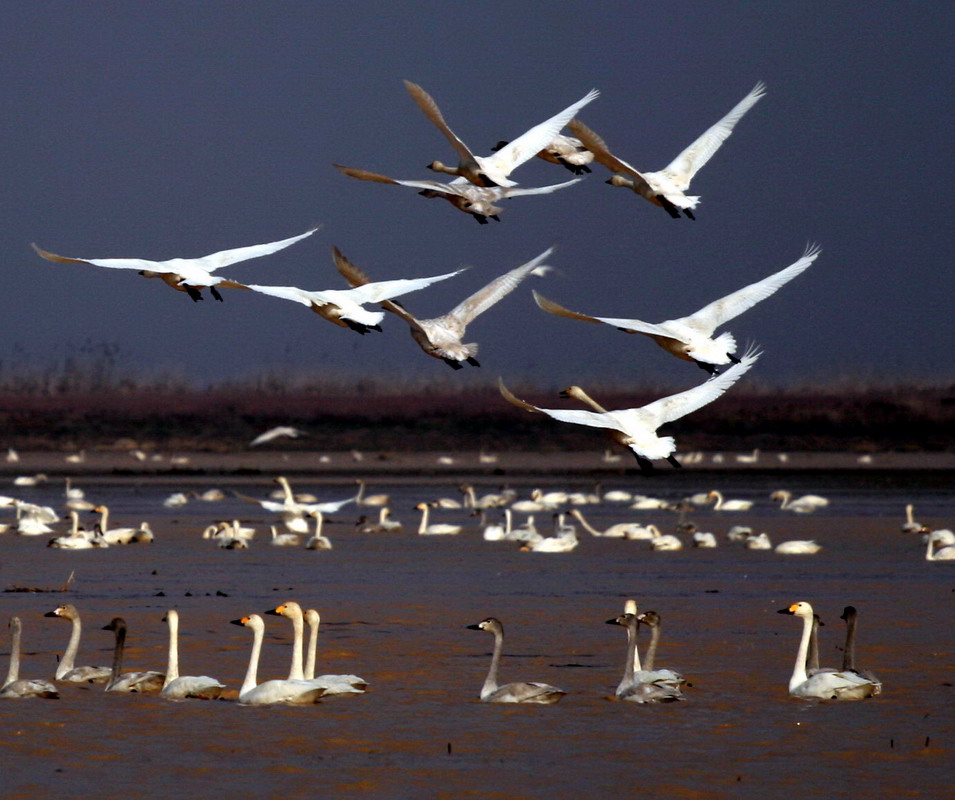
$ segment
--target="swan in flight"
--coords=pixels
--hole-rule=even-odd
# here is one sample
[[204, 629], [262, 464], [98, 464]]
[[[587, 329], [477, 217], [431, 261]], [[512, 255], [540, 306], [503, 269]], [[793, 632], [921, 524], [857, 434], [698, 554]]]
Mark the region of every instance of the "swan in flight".
[[146, 671], [122, 673], [122, 666], [127, 628], [125, 621], [117, 616], [107, 625], [102, 630], [113, 630], [115, 635], [114, 655], [110, 680], [107, 684], [106, 691], [113, 692], [152, 694], [158, 694], [162, 689], [165, 682], [165, 674], [154, 671]]
[[511, 187], [517, 184], [508, 177], [512, 171], [550, 145], [554, 139], [580, 109], [599, 96], [599, 91], [594, 89], [579, 100], [540, 124], [536, 125], [515, 139], [496, 149], [493, 155], [483, 157], [475, 155], [467, 146], [450, 128], [433, 98], [417, 84], [404, 80], [405, 86], [417, 105], [448, 140], [459, 157], [459, 163], [455, 168], [435, 160], [427, 166], [434, 171], [459, 176], [458, 181], [467, 181], [479, 187]]
[[500, 221], [499, 215], [504, 209], [494, 203], [513, 197], [548, 194], [581, 181], [577, 179], [541, 187], [486, 187], [476, 186], [465, 181], [446, 183], [434, 180], [399, 180], [365, 170], [333, 164], [345, 175], [356, 179], [373, 182], [406, 186], [420, 189], [419, 194], [427, 198], [443, 198], [463, 212], [471, 215], [480, 224], [488, 224], [488, 218]]
[[830, 501], [826, 498], [815, 494], [804, 495], [797, 498], [793, 499], [792, 493], [786, 490], [778, 490], [771, 493], [770, 498], [771, 500], [780, 502], [780, 509], [803, 514], [812, 513], [820, 508], [828, 506]]
[[792, 675], [789, 682], [789, 695], [805, 699], [838, 700], [842, 701], [859, 700], [876, 694], [874, 683], [853, 672], [847, 671], [832, 672], [822, 671], [809, 676], [806, 670], [806, 661], [813, 624], [813, 609], [809, 603], [804, 601], [795, 603], [777, 613], [795, 615], [803, 620], [803, 630]]
[[253, 644], [249, 664], [244, 681], [239, 691], [238, 703], [244, 705], [272, 705], [277, 704], [308, 705], [318, 703], [325, 692], [324, 688], [311, 684], [304, 680], [292, 680], [272, 679], [257, 685], [257, 671], [264, 635], [265, 626], [262, 617], [255, 613], [229, 622], [249, 628], [253, 631]]
[[761, 81], [722, 118], [708, 129], [665, 168], [655, 172], [642, 172], [612, 154], [602, 138], [579, 120], [573, 120], [567, 125], [570, 130], [594, 156], [597, 161], [614, 173], [607, 182], [614, 186], [626, 187], [653, 203], [663, 207], [671, 217], [678, 218], [681, 210], [686, 217], [695, 219], [693, 212], [701, 198], [685, 195], [693, 178], [731, 134], [738, 121], [765, 93], [766, 86]]
[[714, 337], [715, 330], [771, 295], [810, 266], [821, 252], [821, 248], [811, 244], [799, 259], [789, 266], [759, 281], [746, 286], [707, 305], [689, 316], [656, 323], [650, 323], [635, 319], [596, 317], [569, 310], [534, 291], [534, 298], [540, 308], [555, 315], [584, 321], [608, 324], [626, 333], [638, 333], [649, 337], [665, 350], [680, 359], [693, 362], [711, 374], [717, 373], [719, 366], [738, 361], [734, 354], [737, 348], [735, 337], [728, 331]]
[[83, 683], [105, 683], [110, 679], [112, 672], [111, 668], [102, 666], [75, 666], [75, 659], [78, 651], [82, 630], [81, 616], [75, 606], [71, 604], [64, 604], [56, 607], [53, 611], [48, 612], [43, 616], [63, 618], [70, 621], [72, 625], [70, 638], [66, 650], [58, 663], [55, 675], [56, 680], [61, 681]]
[[11, 649], [7, 676], [0, 687], [0, 698], [21, 698], [38, 697], [48, 699], [58, 699], [59, 695], [55, 686], [48, 681], [40, 679], [19, 679], [20, 647], [22, 625], [19, 617], [13, 616], [9, 622], [11, 633]]
[[756, 350], [749, 350], [739, 362], [722, 373], [687, 391], [666, 397], [642, 407], [622, 410], [599, 411], [559, 409], [545, 409], [529, 404], [513, 395], [499, 378], [499, 388], [504, 398], [518, 407], [531, 412], [541, 413], [563, 422], [607, 429], [624, 435], [622, 442], [633, 452], [642, 471], [652, 470], [652, 459], [665, 459], [676, 467], [681, 466], [675, 457], [676, 443], [672, 436], [659, 437], [656, 432], [659, 427], [682, 417], [714, 401], [736, 382], [755, 362], [760, 355]]
[[657, 703], [678, 701], [684, 699], [681, 688], [684, 678], [671, 670], [656, 671], [649, 668], [643, 670], [637, 650], [637, 640], [638, 622], [636, 604], [632, 601], [628, 601], [623, 615], [607, 620], [606, 624], [613, 624], [625, 627], [627, 631], [627, 648], [623, 676], [615, 691], [616, 696], [622, 700], [639, 703]]
[[290, 426], [276, 426], [255, 437], [249, 444], [251, 448], [274, 440], [281, 437], [296, 438], [307, 434], [303, 431], [297, 428]]
[[[500, 276], [461, 302], [445, 315], [431, 319], [418, 319], [398, 303], [386, 301], [382, 304], [385, 309], [399, 316], [409, 324], [412, 337], [429, 356], [442, 360], [454, 369], [462, 369], [462, 361], [475, 366], [480, 366], [476, 359], [478, 348], [477, 343], [463, 343], [462, 339], [468, 324], [511, 292], [530, 274], [541, 274], [546, 268], [542, 263], [553, 253], [553, 247], [548, 249], [530, 261]], [[369, 280], [365, 274], [351, 265], [345, 270], [340, 264], [339, 269], [351, 285], [361, 285]]]
[[[578, 176], [592, 171], [589, 166], [594, 160], [594, 154], [585, 147], [580, 140], [575, 137], [558, 134], [545, 147], [534, 155], [539, 158], [550, 163], [558, 164]], [[501, 141], [491, 149], [496, 152], [509, 144], [507, 141]]]
[[[385, 315], [383, 311], [371, 311], [362, 306], [366, 303], [379, 303], [426, 287], [436, 282], [445, 280], [458, 274], [464, 270], [457, 270], [451, 273], [425, 278], [403, 279], [367, 283], [342, 290], [335, 289], [316, 291], [307, 291], [296, 287], [270, 286], [248, 284], [247, 288], [259, 293], [293, 301], [310, 307], [313, 312], [336, 325], [349, 328], [363, 335], [369, 330], [381, 331], [380, 324]], [[349, 264], [338, 248], [333, 248], [335, 264], [342, 262]], [[346, 266], [339, 270], [347, 270]]]
[[243, 261], [275, 253], [309, 236], [319, 228], [315, 227], [302, 234], [284, 240], [220, 251], [203, 257], [190, 259], [175, 258], [164, 261], [130, 258], [85, 259], [61, 256], [44, 250], [33, 244], [34, 250], [42, 257], [51, 261], [65, 263], [83, 263], [107, 268], [132, 269], [147, 278], [158, 278], [177, 291], [185, 292], [195, 301], [203, 299], [200, 290], [207, 287], [216, 300], [223, 300], [216, 288], [246, 288], [243, 284], [214, 275], [215, 270]]
[[226, 686], [217, 680], [208, 676], [179, 676], [178, 641], [179, 615], [175, 609], [169, 609], [164, 617], [169, 629], [169, 643], [167, 667], [164, 683], [159, 696], [169, 699], [218, 699]]
[[467, 626], [468, 629], [488, 631], [494, 635], [494, 647], [490, 667], [480, 693], [481, 702], [553, 704], [558, 702], [566, 693], [558, 688], [544, 683], [534, 682], [513, 682], [502, 685], [498, 685], [498, 669], [503, 646], [503, 625], [497, 618], [487, 618], [479, 623]]

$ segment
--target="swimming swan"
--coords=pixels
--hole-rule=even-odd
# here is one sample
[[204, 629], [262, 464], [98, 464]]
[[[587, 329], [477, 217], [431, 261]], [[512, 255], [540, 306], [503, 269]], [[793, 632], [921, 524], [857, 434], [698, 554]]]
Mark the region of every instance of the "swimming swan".
[[322, 534], [323, 520], [323, 516], [320, 511], [316, 511], [312, 515], [315, 520], [315, 530], [312, 536], [306, 541], [305, 548], [311, 550], [331, 550], [333, 547], [331, 540]]
[[306, 680], [325, 683], [327, 687], [327, 696], [345, 696], [364, 693], [368, 687], [367, 681], [355, 674], [324, 674], [316, 677], [315, 674], [318, 633], [321, 619], [319, 612], [315, 609], [307, 609], [304, 613], [305, 620], [310, 629], [309, 642], [305, 665], [305, 676]]
[[508, 178], [512, 171], [547, 147], [580, 109], [599, 96], [598, 90], [592, 90], [578, 101], [496, 150], [493, 155], [484, 157], [476, 156], [450, 128], [433, 98], [417, 84], [404, 80], [405, 86], [417, 105], [448, 140], [460, 159], [457, 167], [451, 167], [434, 160], [428, 166], [430, 170], [455, 175], [479, 187], [512, 187], [516, 183]]
[[11, 633], [11, 650], [7, 676], [0, 688], [0, 698], [14, 699], [36, 697], [48, 699], [58, 699], [59, 695], [55, 686], [48, 681], [40, 679], [19, 679], [21, 627], [20, 617], [13, 616], [9, 622]]
[[652, 459], [666, 459], [674, 466], [680, 466], [674, 455], [677, 446], [672, 436], [660, 437], [655, 433], [659, 427], [680, 418], [714, 401], [736, 382], [758, 360], [759, 352], [750, 349], [739, 362], [724, 372], [687, 391], [666, 397], [639, 408], [599, 412], [595, 411], [539, 408], [515, 397], [499, 378], [499, 389], [506, 400], [525, 410], [544, 414], [560, 421], [617, 431], [625, 435], [626, 446], [633, 452], [642, 471], [652, 470]]
[[955, 545], [949, 545], [940, 547], [936, 549], [937, 540], [930, 532], [927, 538], [926, 560], [933, 561], [940, 561], [955, 560]]
[[112, 672], [111, 668], [100, 666], [75, 666], [75, 659], [78, 651], [82, 630], [82, 625], [79, 612], [74, 605], [70, 604], [58, 605], [53, 611], [45, 613], [44, 617], [58, 617], [71, 621], [71, 633], [66, 650], [58, 663], [55, 675], [56, 680], [69, 682], [104, 683], [110, 679]]
[[127, 627], [125, 622], [122, 618], [116, 617], [107, 625], [102, 630], [113, 630], [115, 635], [114, 655], [110, 679], [105, 690], [111, 692], [158, 694], [162, 689], [165, 682], [165, 674], [154, 671], [147, 671], [122, 673], [122, 665]]
[[169, 629], [169, 643], [167, 667], [164, 683], [159, 696], [169, 699], [218, 699], [226, 686], [217, 680], [208, 676], [180, 676], [179, 671], [178, 648], [178, 638], [179, 616], [177, 610], [169, 609], [164, 617]]
[[430, 505], [424, 501], [415, 506], [415, 509], [422, 512], [420, 523], [417, 532], [420, 535], [454, 535], [460, 533], [463, 528], [459, 525], [443, 523], [437, 523], [429, 524]]
[[495, 618], [487, 618], [479, 623], [467, 626], [468, 629], [488, 631], [494, 635], [494, 647], [490, 667], [480, 693], [481, 702], [553, 704], [558, 702], [566, 693], [558, 688], [544, 683], [534, 682], [514, 682], [498, 686], [498, 670], [503, 644], [503, 624]]
[[578, 509], [574, 508], [567, 512], [580, 522], [585, 530], [595, 536], [607, 538], [636, 538], [637, 529], [645, 528], [639, 523], [617, 523], [601, 531], [592, 526]]
[[573, 319], [607, 324], [627, 333], [638, 333], [649, 337], [665, 350], [680, 359], [692, 362], [713, 375], [719, 366], [738, 361], [734, 354], [738, 346], [732, 333], [724, 332], [714, 337], [715, 330], [770, 296], [813, 264], [821, 251], [820, 247], [811, 244], [798, 260], [786, 268], [710, 303], [689, 316], [653, 323], [633, 319], [592, 316], [567, 309], [534, 291], [534, 298], [540, 308], [552, 314]]
[[774, 552], [778, 554], [795, 555], [810, 554], [814, 554], [818, 552], [822, 549], [822, 545], [820, 545], [813, 540], [789, 540], [779, 544], [774, 548]]
[[858, 612], [856, 608], [850, 605], [845, 607], [840, 617], [846, 622], [846, 637], [843, 655], [842, 671], [851, 672], [873, 683], [875, 687], [873, 694], [877, 695], [882, 693], [882, 682], [868, 669], [858, 670], [855, 665], [855, 643]]
[[[260, 293], [301, 303], [323, 318], [342, 327], [347, 327], [363, 335], [369, 330], [381, 331], [380, 324], [385, 315], [383, 311], [371, 311], [362, 306], [366, 303], [379, 303], [426, 287], [436, 282], [445, 280], [459, 274], [462, 269], [450, 273], [426, 278], [400, 279], [368, 283], [343, 290], [335, 289], [316, 291], [308, 291], [292, 286], [269, 286], [248, 284], [247, 288]], [[347, 260], [337, 248], [333, 248], [335, 264]]]
[[[510, 293], [529, 275], [541, 269], [543, 261], [552, 254], [554, 248], [549, 248], [534, 259], [500, 276], [461, 302], [445, 315], [431, 319], [418, 319], [399, 304], [389, 301], [382, 304], [385, 309], [401, 317], [409, 324], [412, 337], [429, 356], [442, 360], [454, 369], [461, 369], [463, 361], [475, 366], [480, 366], [476, 359], [478, 344], [462, 342], [467, 325]], [[351, 285], [358, 285], [368, 281], [368, 276], [351, 265], [349, 269], [340, 270]]]
[[626, 628], [628, 637], [625, 664], [622, 678], [615, 692], [616, 696], [622, 700], [639, 703], [657, 703], [678, 701], [684, 699], [681, 688], [683, 681], [682, 677], [671, 671], [655, 671], [642, 668], [637, 649], [637, 638], [638, 622], [635, 603], [628, 601], [624, 614], [606, 621], [606, 624], [616, 624]]
[[573, 120], [567, 125], [570, 130], [594, 156], [597, 161], [614, 173], [607, 182], [614, 186], [626, 187], [653, 203], [663, 207], [671, 217], [678, 218], [681, 210], [689, 219], [695, 219], [693, 212], [701, 198], [685, 195], [693, 178], [731, 134], [738, 121], [765, 93], [766, 86], [761, 81], [722, 118], [708, 129], [666, 167], [658, 172], [641, 172], [612, 154], [603, 139], [579, 120]]
[[806, 495], [793, 499], [791, 492], [784, 490], [778, 490], [771, 493], [770, 498], [772, 500], [780, 502], [780, 510], [787, 510], [796, 513], [812, 513], [820, 508], [828, 506], [830, 501], [826, 498], [815, 494]]
[[717, 490], [711, 490], [707, 495], [710, 499], [714, 501], [713, 510], [721, 511], [749, 511], [755, 502], [749, 500], [735, 499], [725, 500], [721, 492]]
[[229, 622], [250, 628], [253, 632], [253, 644], [249, 664], [244, 681], [239, 691], [238, 703], [242, 705], [272, 705], [276, 704], [309, 705], [318, 703], [325, 692], [324, 688], [313, 685], [303, 680], [285, 680], [277, 679], [269, 680], [257, 685], [257, 669], [263, 641], [265, 625], [261, 617], [255, 613]]
[[789, 682], [789, 694], [798, 698], [847, 701], [864, 699], [875, 694], [875, 683], [851, 672], [819, 672], [809, 677], [806, 670], [806, 660], [813, 624], [813, 610], [809, 602], [796, 602], [785, 609], [780, 609], [778, 613], [794, 615], [803, 619], [803, 630], [792, 675]]
[[479, 187], [466, 182], [456, 183], [444, 183], [434, 180], [400, 180], [366, 170], [334, 164], [337, 169], [347, 176], [360, 180], [380, 183], [406, 186], [419, 189], [419, 194], [427, 198], [441, 198], [446, 200], [459, 210], [470, 215], [480, 224], [488, 224], [488, 218], [500, 222], [499, 214], [505, 209], [493, 204], [514, 197], [548, 194], [579, 182], [578, 178], [561, 183], [540, 187]]
[[66, 257], [43, 250], [33, 243], [34, 250], [42, 257], [51, 261], [65, 263], [82, 263], [109, 268], [132, 269], [147, 278], [157, 277], [174, 289], [187, 293], [195, 301], [203, 299], [199, 290], [208, 287], [215, 300], [223, 300], [216, 288], [246, 288], [243, 284], [213, 275], [215, 270], [243, 261], [275, 253], [309, 236], [316, 231], [317, 227], [307, 231], [303, 234], [279, 241], [220, 251], [203, 257], [190, 259], [175, 258], [165, 261], [123, 258], [89, 259]]

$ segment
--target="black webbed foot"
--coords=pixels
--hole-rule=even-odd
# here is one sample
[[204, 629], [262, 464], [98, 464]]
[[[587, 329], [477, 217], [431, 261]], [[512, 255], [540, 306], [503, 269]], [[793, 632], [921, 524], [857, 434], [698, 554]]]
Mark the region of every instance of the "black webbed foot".
[[470, 212], [475, 219], [476, 219], [479, 224], [484, 225], [489, 224], [486, 216], [474, 213], [475, 212]]
[[210, 287], [210, 292], [215, 299], [220, 302], [223, 302], [223, 299], [221, 295], [214, 286]]
[[501, 221], [498, 215], [496, 214], [492, 215], [489, 217], [497, 222], [499, 222]]
[[648, 459], [638, 454], [634, 453], [634, 455], [642, 473], [649, 474], [654, 472], [654, 468], [652, 462]]
[[691, 209], [684, 208], [683, 211], [684, 215], [688, 218], [695, 221], [695, 217]]
[[469, 356], [466, 360], [468, 364], [469, 364], [475, 367], [479, 367], [481, 366], [479, 362], [473, 357]]
[[741, 363], [740, 359], [731, 354], [727, 354], [727, 355], [731, 362], [735, 364], [739, 364]]
[[350, 319], [342, 317], [342, 321], [352, 330], [362, 335], [363, 335], [369, 330], [368, 326]]
[[682, 468], [682, 463], [681, 465], [675, 456], [672, 454], [667, 457], [667, 461], [676, 468]]
[[197, 302], [204, 299], [199, 290], [193, 287], [185, 286], [184, 288], [187, 293], [191, 299], [195, 302]]
[[679, 209], [663, 195], [657, 195], [656, 198], [671, 217], [676, 219], [680, 217]]
[[444, 357], [443, 361], [454, 370], [459, 370], [463, 368], [462, 364], [456, 360]]
[[716, 366], [705, 362], [696, 361], [697, 366], [707, 372], [709, 375], [714, 376], [720, 374]]

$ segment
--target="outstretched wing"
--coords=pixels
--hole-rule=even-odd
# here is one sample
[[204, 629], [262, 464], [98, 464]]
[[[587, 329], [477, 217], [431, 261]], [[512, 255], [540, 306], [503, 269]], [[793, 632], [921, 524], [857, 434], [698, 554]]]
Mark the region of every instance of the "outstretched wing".
[[807, 269], [815, 260], [822, 250], [820, 246], [811, 243], [806, 249], [801, 258], [789, 266], [757, 282], [753, 283], [709, 304], [683, 320], [687, 324], [710, 333], [721, 325], [737, 316], [771, 295], [784, 285]]
[[581, 181], [583, 178], [578, 178], [557, 184], [540, 187], [508, 187], [502, 191], [503, 196], [507, 198], [525, 195], [537, 195], [551, 193], [560, 189], [565, 188]]
[[759, 81], [750, 93], [722, 118], [707, 130], [695, 141], [672, 161], [662, 172], [668, 175], [682, 192], [686, 190], [697, 171], [702, 168], [731, 134], [736, 124], [742, 117], [766, 92], [766, 85]]
[[454, 318], [464, 327], [475, 318], [500, 300], [512, 291], [553, 252], [553, 247], [548, 249], [532, 260], [500, 276], [460, 303], [446, 315]]
[[409, 279], [399, 279], [361, 284], [349, 290], [354, 300], [359, 303], [380, 302], [424, 288], [436, 282], [443, 281], [456, 275], [465, 270], [461, 269], [449, 273], [432, 277]]
[[499, 389], [504, 399], [517, 407], [530, 412], [544, 414], [559, 421], [588, 426], [616, 430], [623, 430], [615, 420], [611, 418], [609, 414], [585, 410], [561, 409], [548, 409], [535, 406], [517, 397], [503, 384], [503, 380], [499, 377]]
[[596, 317], [569, 310], [555, 302], [545, 298], [537, 292], [533, 291], [534, 298], [540, 308], [555, 315], [584, 321], [608, 324], [629, 333], [640, 333], [652, 336], [660, 336], [673, 339], [672, 333], [654, 324], [632, 319]]
[[88, 259], [63, 256], [41, 249], [35, 243], [31, 246], [40, 256], [49, 261], [61, 263], [80, 263], [110, 268], [141, 270], [148, 270], [160, 273], [166, 273], [174, 271], [165, 267], [163, 263], [142, 259], [111, 258], [107, 259]]
[[584, 146], [593, 153], [596, 161], [615, 173], [623, 174], [630, 178], [638, 185], [642, 184], [647, 191], [652, 190], [641, 172], [626, 162], [613, 155], [603, 139], [595, 132], [579, 120], [573, 119], [568, 123], [568, 127], [576, 137], [580, 139]]
[[419, 107], [433, 124], [439, 129], [448, 140], [462, 161], [468, 161], [476, 164], [475, 157], [465, 143], [457, 137], [447, 124], [441, 112], [433, 98], [421, 86], [404, 79], [405, 87]]
[[212, 272], [219, 268], [243, 261], [275, 253], [292, 245], [313, 234], [321, 226], [316, 226], [302, 234], [285, 239], [277, 241], [221, 251], [196, 259], [175, 259], [165, 263], [172, 265], [180, 261], [185, 261], [191, 265], [207, 271]]

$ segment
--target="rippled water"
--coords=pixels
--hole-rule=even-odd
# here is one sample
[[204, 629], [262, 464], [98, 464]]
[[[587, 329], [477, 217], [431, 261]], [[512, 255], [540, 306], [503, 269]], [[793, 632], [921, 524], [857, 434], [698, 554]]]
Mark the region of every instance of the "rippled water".
[[[228, 620], [293, 599], [323, 612], [318, 671], [358, 673], [372, 685], [367, 695], [301, 708], [246, 708], [232, 701], [172, 703], [152, 697], [104, 694], [99, 687], [63, 685], [60, 701], [0, 701], [3, 797], [481, 797], [779, 797], [787, 793], [827, 798], [954, 797], [955, 661], [952, 620], [955, 563], [927, 563], [917, 538], [900, 533], [904, 503], [914, 501], [919, 519], [942, 528], [955, 524], [951, 472], [901, 472], [664, 474], [604, 480], [603, 489], [623, 487], [674, 498], [711, 488], [758, 501], [751, 513], [696, 511], [689, 518], [721, 535], [733, 523], [749, 524], [778, 540], [815, 537], [825, 548], [816, 556], [786, 557], [725, 544], [714, 550], [651, 552], [645, 543], [582, 537], [572, 554], [523, 554], [512, 544], [483, 542], [477, 520], [459, 511], [438, 511], [434, 518], [467, 526], [457, 537], [418, 537], [416, 501], [456, 493], [456, 478], [374, 478], [368, 491], [391, 493], [393, 514], [408, 526], [402, 535], [356, 534], [354, 506], [326, 527], [335, 549], [321, 553], [266, 545], [268, 513], [236, 498], [166, 510], [160, 501], [173, 491], [220, 486], [263, 498], [274, 486], [264, 477], [83, 477], [78, 481], [92, 498], [109, 503], [116, 525], [151, 521], [156, 543], [79, 552], [47, 550], [44, 537], [0, 536], [0, 585], [54, 589], [76, 571], [69, 593], [0, 593], [3, 619], [19, 614], [24, 623], [23, 677], [50, 677], [70, 631], [66, 622], [41, 616], [63, 601], [77, 604], [85, 621], [79, 663], [110, 663], [113, 634], [99, 629], [116, 614], [130, 625], [124, 669], [165, 669], [167, 608], [181, 612], [181, 671], [222, 679], [233, 698], [246, 669], [252, 634]], [[809, 600], [823, 617], [822, 661], [839, 667], [844, 630], [839, 614], [847, 603], [860, 608], [858, 662], [876, 671], [886, 687], [881, 697], [859, 703], [815, 704], [788, 698], [786, 688], [800, 633], [799, 622], [775, 611], [797, 600]], [[654, 708], [611, 700], [623, 666], [625, 631], [605, 624], [629, 596], [663, 615], [663, 640], [658, 662], [687, 674], [687, 702]], [[569, 692], [552, 707], [493, 706], [476, 701], [489, 661], [491, 636], [465, 627], [492, 614], [507, 628], [501, 678], [547, 681]], [[259, 526], [258, 538], [249, 551], [224, 551], [199, 537], [206, 524], [236, 517]], [[259, 678], [285, 677], [290, 656], [291, 625], [269, 616]], [[828, 495], [832, 507], [811, 517], [782, 514], [766, 497], [777, 487]], [[637, 519], [671, 529], [677, 517], [605, 503], [582, 509], [596, 527]], [[303, 477], [293, 483], [327, 501], [352, 494], [351, 480]], [[587, 476], [511, 480], [524, 496], [532, 487], [593, 489]], [[39, 502], [60, 504], [62, 484], [17, 492]], [[498, 479], [482, 477], [479, 489], [490, 492]], [[4, 630], [0, 652], [5, 664], [10, 642]]]

